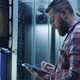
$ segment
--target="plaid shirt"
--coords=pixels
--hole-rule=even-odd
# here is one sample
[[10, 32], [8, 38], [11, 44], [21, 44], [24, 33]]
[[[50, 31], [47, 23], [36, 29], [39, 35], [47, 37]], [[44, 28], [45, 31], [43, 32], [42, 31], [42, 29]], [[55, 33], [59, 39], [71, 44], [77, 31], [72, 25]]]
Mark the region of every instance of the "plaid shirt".
[[53, 74], [48, 76], [45, 80], [50, 80], [48, 79], [53, 80], [80, 80], [80, 19], [76, 20], [71, 24], [72, 25], [68, 28], [70, 28], [66, 37], [63, 43], [62, 49], [63, 50], [59, 51], [59, 57], [57, 63], [56, 67], [55, 65], [55, 70]]

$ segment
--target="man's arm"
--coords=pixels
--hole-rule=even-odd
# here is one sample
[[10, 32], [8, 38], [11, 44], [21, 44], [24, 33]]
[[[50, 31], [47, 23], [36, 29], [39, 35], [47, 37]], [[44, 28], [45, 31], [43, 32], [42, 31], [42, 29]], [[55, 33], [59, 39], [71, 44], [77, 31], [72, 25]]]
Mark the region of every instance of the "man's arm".
[[[75, 80], [79, 79], [80, 73], [80, 31], [78, 30], [71, 35], [71, 39], [69, 41], [69, 46], [67, 47], [68, 51], [67, 49], [69, 63], [69, 68], [67, 69], [58, 69], [56, 73], [55, 71], [52, 75], [47, 76], [49, 77], [46, 76], [46, 78], [52, 77], [51, 78], [51, 80]], [[48, 79], [43, 79], [46, 80]]]

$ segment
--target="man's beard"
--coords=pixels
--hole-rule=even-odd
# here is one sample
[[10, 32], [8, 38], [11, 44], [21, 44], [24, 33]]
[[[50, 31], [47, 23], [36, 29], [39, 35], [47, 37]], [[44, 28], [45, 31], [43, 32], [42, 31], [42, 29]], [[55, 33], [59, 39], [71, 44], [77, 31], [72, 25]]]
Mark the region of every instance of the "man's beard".
[[61, 17], [60, 15], [60, 21], [59, 19], [60, 23], [59, 29], [58, 27], [57, 29], [58, 31], [60, 36], [65, 36], [66, 34], [67, 32], [68, 34], [68, 26], [66, 22], [61, 18]]

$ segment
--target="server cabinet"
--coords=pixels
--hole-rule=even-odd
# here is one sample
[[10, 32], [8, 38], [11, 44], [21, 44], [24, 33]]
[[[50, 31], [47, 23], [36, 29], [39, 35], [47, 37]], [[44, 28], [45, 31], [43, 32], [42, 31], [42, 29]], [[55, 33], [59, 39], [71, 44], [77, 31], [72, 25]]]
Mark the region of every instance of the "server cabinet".
[[9, 35], [10, 37], [9, 32], [9, 0], [0, 0], [0, 80], [4, 80], [11, 79], [10, 76], [11, 78], [11, 64], [10, 66], [11, 62], [10, 59], [11, 61], [11, 54], [7, 54], [6, 52], [6, 55], [3, 51], [2, 53], [1, 51], [2, 46], [3, 48], [7, 48], [8, 50], [9, 46]]
[[25, 79], [32, 80], [39, 80], [33, 76], [25, 69], [20, 65], [25, 62], [26, 63], [32, 64], [32, 65], [40, 67], [41, 60], [42, 61], [44, 60], [50, 62], [50, 56], [51, 50], [50, 52], [51, 46], [51, 28], [48, 16], [44, 13], [44, 10], [47, 5], [50, 2], [45, 0], [43, 2], [41, 1], [35, 0], [37, 1], [33, 0], [27, 0], [29, 1], [23, 0], [19, 0], [18, 3], [18, 45], [17, 49], [18, 47], [17, 52], [17, 80], [27, 80]]

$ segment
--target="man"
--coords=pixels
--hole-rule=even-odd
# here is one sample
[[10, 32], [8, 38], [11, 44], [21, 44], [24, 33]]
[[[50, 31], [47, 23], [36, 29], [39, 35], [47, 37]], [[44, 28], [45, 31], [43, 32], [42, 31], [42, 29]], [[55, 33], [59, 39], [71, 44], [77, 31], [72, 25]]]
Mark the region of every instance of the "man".
[[60, 36], [65, 36], [66, 34], [66, 37], [63, 43], [61, 50], [59, 52], [59, 57], [55, 66], [52, 64], [48, 63], [44, 61], [41, 62], [41, 68], [46, 71], [50, 73], [49, 74], [39, 75], [37, 72], [37, 71], [31, 69], [31, 70], [29, 69], [30, 72], [34, 75], [38, 77], [42, 80], [80, 80], [80, 19], [76, 19], [75, 15], [74, 14], [73, 10], [68, 0], [55, 0], [51, 2], [46, 10], [47, 13], [49, 14], [51, 22], [52, 27], [53, 27], [58, 30]]
[[53, 27], [58, 30], [60, 36], [65, 36], [67, 33], [67, 35], [63, 43], [62, 48], [59, 52], [59, 56], [56, 66], [53, 65], [44, 61], [42, 61], [41, 65], [42, 69], [51, 73], [50, 75], [48, 74], [45, 75], [45, 77], [44, 75], [42, 79], [45, 80], [51, 79], [52, 80], [80, 80], [80, 19], [76, 19], [75, 15], [74, 14], [73, 10], [68, 0], [55, 0], [51, 2], [46, 10], [47, 13], [49, 14], [51, 22], [52, 27]]

